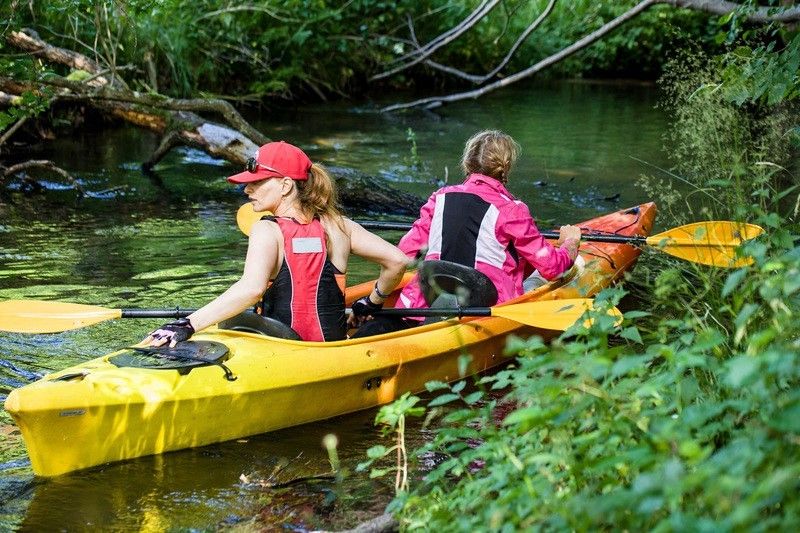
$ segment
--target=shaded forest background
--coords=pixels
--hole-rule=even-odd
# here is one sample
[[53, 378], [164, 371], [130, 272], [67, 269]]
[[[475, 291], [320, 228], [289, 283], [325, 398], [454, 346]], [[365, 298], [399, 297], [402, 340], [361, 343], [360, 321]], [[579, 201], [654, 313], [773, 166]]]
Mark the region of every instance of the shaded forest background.
[[[47, 42], [85, 54], [128, 81], [132, 90], [175, 96], [220, 95], [235, 101], [257, 103], [338, 98], [399, 89], [421, 91], [455, 87], [465, 83], [425, 65], [378, 82], [368, 82], [370, 76], [413, 49], [409, 23], [418, 42], [425, 43], [460, 23], [475, 7], [465, 2], [356, 0], [340, 3], [292, 0], [268, 3], [236, 3], [222, 0], [104, 1], [57, 0], [50, 2], [11, 2], [2, 18], [7, 21], [3, 29], [33, 28]], [[726, 42], [720, 42], [717, 20], [706, 13], [657, 5], [598, 43], [549, 69], [549, 77], [579, 76], [656, 79], [673, 51], [691, 42], [709, 50], [719, 50]], [[497, 65], [523, 30], [546, 8], [548, 1], [505, 1], [451, 45], [437, 51], [435, 61], [479, 74]], [[598, 2], [581, 0], [559, 3], [538, 31], [523, 43], [506, 68], [514, 72], [552, 54], [634, 6], [636, 2]], [[36, 75], [46, 66], [4, 44], [0, 69], [2, 75], [20, 77]]]

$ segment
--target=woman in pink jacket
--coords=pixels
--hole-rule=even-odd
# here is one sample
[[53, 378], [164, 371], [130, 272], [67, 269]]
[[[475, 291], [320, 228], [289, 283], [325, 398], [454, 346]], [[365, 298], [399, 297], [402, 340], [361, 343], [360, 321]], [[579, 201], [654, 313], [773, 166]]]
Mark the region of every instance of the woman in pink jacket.
[[[425, 260], [444, 260], [472, 267], [486, 275], [496, 287], [499, 303], [523, 294], [523, 278], [535, 269], [547, 280], [555, 279], [571, 267], [577, 256], [581, 233], [577, 226], [561, 226], [558, 248], [552, 245], [542, 237], [526, 205], [515, 198], [506, 188], [508, 177], [519, 151], [518, 145], [510, 136], [498, 131], [482, 131], [467, 141], [461, 163], [467, 179], [461, 184], [445, 187], [434, 192], [421, 210], [420, 216], [397, 246], [412, 259], [422, 252]], [[417, 325], [418, 321], [383, 317], [366, 323], [356, 336], [373, 335]], [[396, 307], [409, 308], [426, 306], [419, 283], [415, 278], [403, 289]]]

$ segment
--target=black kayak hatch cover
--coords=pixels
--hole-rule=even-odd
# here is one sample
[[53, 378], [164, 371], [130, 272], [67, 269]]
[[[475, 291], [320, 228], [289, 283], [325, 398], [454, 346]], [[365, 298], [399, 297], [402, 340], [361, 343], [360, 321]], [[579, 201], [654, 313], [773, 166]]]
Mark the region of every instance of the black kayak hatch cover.
[[202, 366], [215, 365], [222, 367], [226, 374], [226, 378], [231, 381], [235, 379], [229, 369], [221, 363], [229, 351], [227, 346], [221, 343], [212, 341], [185, 341], [178, 344], [174, 347], [131, 347], [114, 356], [109, 358], [109, 362], [118, 367], [126, 367], [171, 370], [177, 370], [183, 374], [187, 373], [193, 368]]

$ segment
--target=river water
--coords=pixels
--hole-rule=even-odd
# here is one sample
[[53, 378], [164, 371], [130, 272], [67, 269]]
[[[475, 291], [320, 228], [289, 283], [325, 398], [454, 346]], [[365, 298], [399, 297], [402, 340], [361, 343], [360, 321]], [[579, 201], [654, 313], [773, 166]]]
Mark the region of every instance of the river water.
[[[151, 177], [137, 170], [157, 145], [156, 136], [127, 126], [83, 130], [40, 146], [34, 153], [14, 154], [19, 158], [51, 159], [77, 176], [89, 195], [81, 199], [55, 179], [44, 194], [0, 196], [0, 299], [46, 299], [118, 307], [198, 307], [235, 281], [242, 269], [247, 240], [236, 229], [234, 214], [243, 197], [222, 178], [238, 170], [193, 149], [177, 149], [159, 164]], [[440, 184], [461, 179], [458, 164], [465, 140], [480, 129], [498, 128], [512, 135], [522, 145], [522, 155], [510, 181], [510, 190], [527, 202], [543, 230], [649, 200], [634, 183], [641, 174], [659, 175], [655, 168], [667, 165], [661, 142], [667, 119], [654, 107], [658, 94], [651, 85], [562, 83], [510, 88], [504, 92], [430, 112], [385, 115], [374, 113], [375, 103], [356, 102], [271, 109], [250, 118], [266, 135], [302, 146], [314, 161], [354, 168], [385, 179], [424, 198]], [[311, 527], [343, 527], [380, 513], [392, 490], [391, 484], [352, 472], [369, 447], [382, 441], [371, 411], [227, 443], [114, 464], [49, 480], [35, 478], [9, 414], [0, 410], [0, 530], [207, 530], [253, 520], [298, 531]], [[0, 403], [11, 390], [50, 372], [137, 342], [160, 321], [110, 321], [80, 330], [50, 335], [0, 334]], [[339, 482], [324, 477], [330, 470], [328, 455], [320, 443], [329, 432], [338, 436], [340, 459], [348, 474]], [[348, 270], [350, 284], [374, 277], [375, 268], [353, 259]], [[412, 444], [425, 438], [425, 432], [415, 425], [408, 432]], [[297, 479], [311, 478], [274, 489], [263, 486]], [[401, 234], [387, 231], [383, 237], [396, 241]]]

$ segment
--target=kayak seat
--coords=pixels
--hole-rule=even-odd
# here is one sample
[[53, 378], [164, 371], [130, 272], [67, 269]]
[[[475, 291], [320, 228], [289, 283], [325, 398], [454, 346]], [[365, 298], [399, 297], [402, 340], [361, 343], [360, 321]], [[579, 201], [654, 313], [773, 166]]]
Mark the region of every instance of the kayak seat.
[[[423, 261], [418, 270], [421, 289], [426, 302], [431, 308], [476, 307], [488, 307], [496, 304], [498, 296], [496, 288], [490, 279], [484, 274], [471, 267], [443, 260], [430, 260]], [[428, 317], [423, 323], [436, 322], [445, 319], [442, 317]]]
[[272, 337], [291, 340], [302, 340], [299, 334], [289, 326], [273, 318], [260, 315], [251, 311], [247, 311], [223, 321], [218, 324], [218, 328], [239, 331], [260, 334]]

